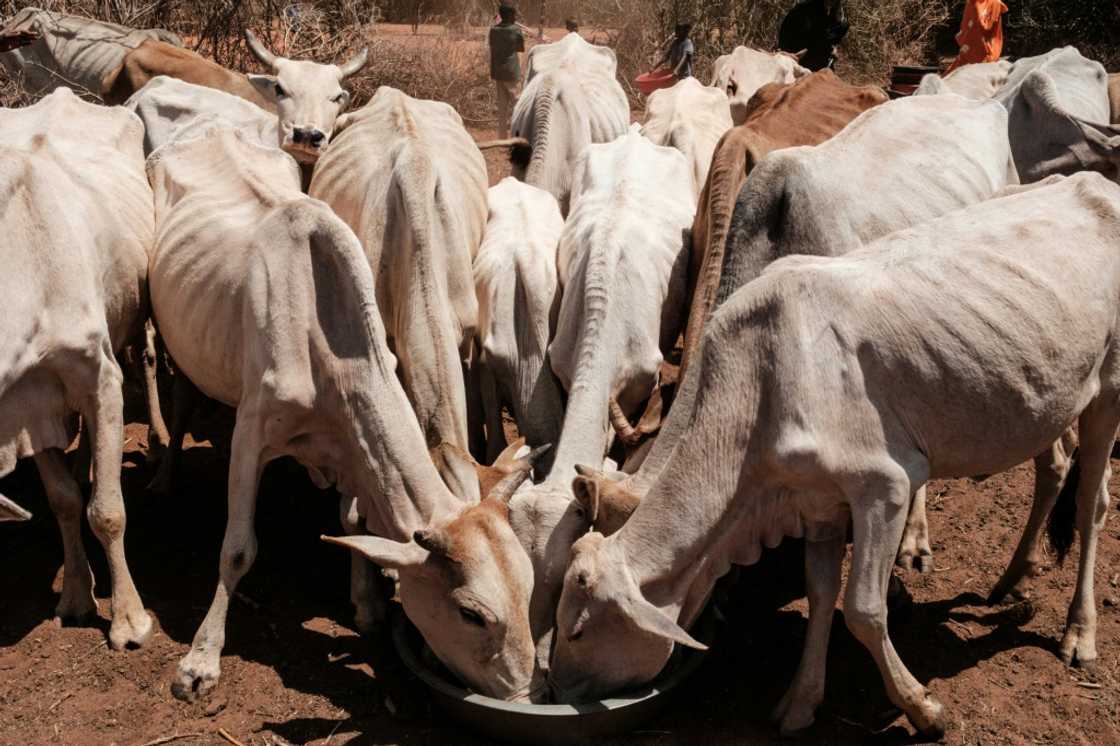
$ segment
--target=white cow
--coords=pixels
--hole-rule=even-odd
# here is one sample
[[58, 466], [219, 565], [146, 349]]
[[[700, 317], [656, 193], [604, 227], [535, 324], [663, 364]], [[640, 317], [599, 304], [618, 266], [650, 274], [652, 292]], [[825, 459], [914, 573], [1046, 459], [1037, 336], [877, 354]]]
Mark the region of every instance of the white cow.
[[[741, 192], [732, 217], [715, 306], [753, 280], [774, 260], [793, 253], [826, 255], [849, 252], [891, 232], [911, 227], [992, 197], [1016, 180], [1007, 135], [1007, 113], [996, 103], [947, 95], [913, 97], [885, 103], [864, 112], [833, 138], [817, 146], [787, 148], [772, 152], [755, 167]], [[673, 408], [639, 471], [617, 483], [587, 470], [574, 484], [575, 495], [588, 505], [620, 503], [631, 507], [647, 494], [687, 431], [694, 400], [703, 393], [698, 379], [689, 370], [682, 381]], [[933, 567], [925, 521], [924, 491], [918, 491], [912, 519], [899, 553], [899, 563], [929, 571]], [[880, 164], [877, 169], [865, 169], [867, 163]]]
[[[572, 174], [577, 160], [589, 144], [610, 142], [627, 132], [629, 125], [629, 101], [615, 76], [614, 64], [606, 64], [602, 48], [589, 44], [577, 34], [569, 34], [559, 43], [534, 47], [533, 53], [538, 56], [537, 70], [529, 78], [514, 108], [511, 134], [529, 140], [530, 148], [515, 147], [511, 153], [515, 176], [552, 194], [567, 215], [572, 187]], [[557, 48], [542, 52], [547, 47]]]
[[[551, 680], [561, 701], [581, 701], [653, 678], [668, 660], [674, 644], [698, 645], [685, 631], [701, 611], [716, 579], [734, 564], [750, 564], [785, 536], [805, 536], [810, 607], [824, 612], [810, 624], [807, 648], [792, 687], [778, 708], [786, 730], [809, 724], [824, 694], [824, 663], [850, 521], [854, 544], [844, 603], [844, 622], [877, 662], [891, 699], [924, 734], [940, 735], [948, 719], [942, 707], [908, 671], [888, 638], [886, 588], [912, 496], [927, 480], [1001, 472], [1047, 449], [1074, 420], [1079, 421], [1081, 479], [1075, 495], [1082, 563], [1060, 650], [1063, 660], [1090, 664], [1096, 659], [1093, 578], [1097, 538], [1108, 508], [1109, 455], [1120, 418], [1120, 188], [1095, 174], [1083, 174], [1058, 184], [975, 205], [838, 258], [785, 258], [732, 296], [710, 319], [697, 361], [701, 385], [684, 435], [650, 492], [621, 530], [607, 539], [593, 532], [576, 543], [560, 601]], [[1034, 511], [1046, 517], [1059, 493], [1054, 488], [1037, 500]]]
[[65, 569], [57, 615], [64, 620], [79, 620], [97, 614], [91, 576], [81, 537], [82, 495], [62, 456], [74, 436], [75, 413], [82, 415], [93, 458], [93, 494], [87, 512], [91, 527], [106, 550], [112, 581], [112, 623], [108, 640], [116, 649], [145, 643], [153, 627], [133, 583], [124, 552], [125, 511], [120, 482], [123, 437], [123, 377], [115, 356], [128, 342], [141, 336], [147, 312], [147, 265], [153, 238], [152, 193], [144, 176], [141, 123], [130, 112], [88, 104], [61, 87], [34, 105], [23, 109], [0, 109], [0, 216], [0, 251], [5, 309], [0, 324], [0, 476], [10, 474], [18, 458], [34, 457], [63, 538]]
[[1036, 57], [1019, 59], [1012, 67], [1006, 82], [994, 98], [1006, 107], [1009, 113], [1009, 132], [1016, 165], [1024, 183], [1032, 183], [1053, 174], [1068, 174], [1083, 170], [1102, 171], [1114, 179], [1120, 178], [1120, 129], [1111, 125], [1107, 74], [1102, 64], [1085, 58], [1073, 47], [1063, 47]]
[[729, 99], [731, 116], [735, 125], [743, 124], [749, 111], [748, 104], [756, 91], [763, 86], [770, 83], [789, 84], [812, 71], [798, 65], [798, 57], [782, 52], [771, 53], [740, 46], [729, 54], [720, 56], [714, 63], [710, 85], [724, 91]]
[[[481, 243], [487, 215], [485, 161], [455, 110], [447, 104], [415, 99], [384, 85], [362, 109], [346, 115], [334, 142], [317, 166], [308, 194], [326, 202], [352, 228], [361, 241], [374, 274], [377, 298], [391, 345], [400, 362], [402, 380], [429, 446], [448, 443], [467, 451], [469, 438], [463, 362], [469, 358], [478, 325], [478, 308], [471, 265]], [[445, 480], [460, 497], [478, 499], [478, 484], [472, 469], [462, 475], [443, 472]]]
[[597, 68], [604, 74], [612, 78], [617, 75], [617, 56], [613, 49], [589, 43], [579, 33], [566, 35], [559, 42], [535, 45], [528, 51], [525, 78], [526, 84], [538, 75], [561, 66], [575, 64], [579, 66]]
[[721, 88], [705, 87], [695, 78], [690, 77], [680, 81], [670, 88], [656, 91], [648, 98], [646, 119], [641, 132], [657, 145], [674, 147], [681, 151], [689, 161], [692, 169], [694, 199], [698, 199], [705, 184], [715, 149], [720, 139], [733, 125], [730, 114], [728, 98]]
[[507, 177], [488, 192], [489, 215], [484, 239], [472, 266], [479, 305], [479, 339], [481, 350], [482, 393], [488, 433], [488, 461], [494, 461], [504, 446], [501, 406], [508, 403], [519, 433], [533, 446], [557, 443], [564, 414], [563, 394], [549, 364], [548, 347], [559, 309], [560, 293], [557, 271], [557, 247], [565, 224], [555, 199], [547, 192]]
[[602, 464], [618, 419], [639, 411], [657, 387], [664, 350], [671, 349], [679, 333], [686, 293], [688, 233], [694, 214], [688, 163], [680, 151], [654, 145], [635, 128], [614, 143], [588, 146], [575, 171], [572, 213], [564, 227], [559, 250], [559, 273], [563, 294], [556, 333], [549, 350], [552, 368], [568, 392], [567, 408], [553, 466], [545, 483], [517, 494], [511, 506], [511, 524], [533, 558], [536, 578], [531, 610], [533, 631], [542, 655], [547, 658], [547, 640], [568, 548], [587, 523], [569, 489], [577, 463]]
[[20, 79], [27, 90], [36, 95], [47, 93], [58, 87], [70, 87], [84, 94], [100, 96], [102, 79], [120, 65], [126, 53], [148, 39], [163, 41], [178, 46], [183, 46], [178, 36], [163, 29], [139, 30], [78, 16], [64, 14], [27, 6], [10, 19], [0, 30], [0, 36], [25, 32], [38, 35], [39, 39], [31, 44], [0, 54], [0, 64], [12, 77]]
[[189, 83], [167, 76], [156, 76], [124, 104], [139, 116], [145, 127], [144, 145], [146, 155], [172, 140], [184, 137], [188, 128], [207, 128], [216, 123], [225, 122], [237, 129], [249, 140], [265, 146], [279, 147], [279, 128], [276, 116], [241, 98], [216, 89]]
[[191, 701], [217, 684], [229, 598], [256, 556], [254, 516], [259, 476], [267, 462], [287, 454], [305, 464], [316, 483], [358, 497], [356, 510], [372, 535], [336, 540], [399, 572], [399, 594], [405, 609], [443, 663], [481, 693], [499, 697], [526, 697], [532, 670], [533, 647], [527, 624], [532, 567], [508, 523], [506, 501], [527, 472], [519, 469], [481, 502], [465, 502], [453, 496], [440, 480], [400, 382], [377, 306], [373, 276], [359, 240], [326, 204], [300, 193], [298, 164], [280, 150], [257, 145], [225, 125], [164, 145], [149, 158], [149, 175], [154, 187], [158, 241], [151, 265], [152, 302], [160, 331], [179, 369], [206, 395], [237, 409], [229, 479], [229, 510], [215, 598], [172, 685], [175, 696]]
[[970, 64], [962, 66], [943, 78], [936, 74], [929, 74], [923, 77], [914, 95], [933, 95], [943, 93], [952, 93], [976, 100], [990, 99], [1006, 83], [1012, 63], [1004, 58], [995, 62]]

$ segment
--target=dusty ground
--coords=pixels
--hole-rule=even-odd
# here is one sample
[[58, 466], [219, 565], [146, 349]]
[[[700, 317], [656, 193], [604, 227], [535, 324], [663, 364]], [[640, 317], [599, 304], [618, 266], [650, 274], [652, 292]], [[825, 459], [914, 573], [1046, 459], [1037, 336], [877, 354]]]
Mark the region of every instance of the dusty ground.
[[[86, 532], [103, 614], [97, 627], [61, 629], [51, 618], [60, 582], [61, 549], [57, 530], [30, 462], [0, 483], [0, 491], [16, 497], [36, 514], [30, 524], [0, 526], [0, 744], [112, 744], [140, 746], [168, 736], [196, 734], [173, 743], [222, 745], [219, 728], [247, 746], [278, 744], [482, 744], [429, 708], [422, 691], [410, 684], [385, 649], [362, 640], [352, 630], [347, 599], [348, 558], [316, 537], [338, 531], [335, 497], [315, 489], [297, 467], [280, 461], [265, 472], [259, 515], [260, 555], [231, 610], [222, 684], [206, 703], [186, 705], [171, 698], [168, 683], [211, 599], [224, 520], [225, 462], [207, 443], [188, 449], [177, 494], [162, 500], [145, 495], [144, 428], [131, 424], [123, 480], [128, 503], [128, 556], [139, 588], [159, 627], [150, 645], [140, 651], [116, 652], [105, 647], [108, 578], [101, 550]], [[1032, 473], [1029, 465], [979, 484], [964, 480], [931, 484], [930, 518], [939, 568], [932, 576], [906, 576], [915, 601], [908, 614], [892, 617], [892, 637], [903, 659], [951, 711], [950, 744], [1120, 744], [1120, 696], [1117, 691], [1120, 644], [1120, 525], [1114, 516], [1102, 539], [1097, 568], [1100, 664], [1095, 676], [1065, 668], [1054, 654], [1075, 578], [1076, 558], [1035, 580], [1035, 617], [1025, 622], [1006, 611], [985, 608], [981, 600], [1010, 556], [1029, 507]], [[806, 626], [804, 601], [781, 608], [749, 607], [750, 585], [737, 591], [744, 609], [732, 614], [715, 651], [681, 697], [639, 732], [610, 742], [628, 745], [780, 743], [766, 716], [792, 677]], [[870, 658], [848, 633], [838, 612], [833, 630], [826, 701], [814, 728], [793, 744], [911, 743], [919, 740], [891, 709]], [[408, 718], [394, 717], [385, 705], [387, 695]]]

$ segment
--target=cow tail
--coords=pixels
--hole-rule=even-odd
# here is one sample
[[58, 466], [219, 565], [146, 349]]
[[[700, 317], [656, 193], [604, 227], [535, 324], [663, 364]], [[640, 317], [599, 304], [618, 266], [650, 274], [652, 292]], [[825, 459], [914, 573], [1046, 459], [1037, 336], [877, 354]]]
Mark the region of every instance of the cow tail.
[[1048, 520], [1047, 531], [1048, 540], [1057, 558], [1059, 566], [1063, 563], [1073, 543], [1077, 506], [1076, 496], [1080, 479], [1080, 469], [1079, 449], [1074, 449], [1070, 457], [1070, 468]]

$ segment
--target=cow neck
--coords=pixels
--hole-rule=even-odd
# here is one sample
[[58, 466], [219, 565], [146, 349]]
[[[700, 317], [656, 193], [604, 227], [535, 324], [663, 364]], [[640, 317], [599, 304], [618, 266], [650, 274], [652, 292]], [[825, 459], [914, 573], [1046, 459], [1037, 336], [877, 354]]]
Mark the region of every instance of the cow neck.
[[[352, 423], [357, 456], [361, 463], [356, 491], [368, 500], [365, 513], [368, 523], [380, 535], [399, 541], [408, 541], [416, 530], [449, 520], [462, 510], [464, 503], [453, 495], [440, 478], [430, 457], [421, 430], [397, 376], [395, 363], [389, 351], [378, 308], [371, 294], [362, 304], [369, 355], [366, 366], [361, 366], [351, 382], [339, 381], [343, 404], [343, 422]], [[351, 263], [366, 262], [364, 254], [355, 249]]]
[[[753, 489], [753, 475], [761, 447], [758, 425], [762, 420], [765, 361], [770, 347], [755, 334], [739, 335], [733, 340], [708, 334], [692, 370], [698, 379], [693, 412], [650, 490], [623, 528], [608, 540], [622, 556], [646, 598], [659, 607], [681, 614], [682, 626], [691, 623], [717, 579], [728, 571], [733, 557], [758, 557], [751, 542], [761, 547], [761, 536], [771, 533], [769, 524], [776, 517], [773, 502]], [[718, 356], [704, 354], [710, 342], [719, 352]], [[749, 358], [746, 366], [742, 360], [728, 360], [730, 356]]]

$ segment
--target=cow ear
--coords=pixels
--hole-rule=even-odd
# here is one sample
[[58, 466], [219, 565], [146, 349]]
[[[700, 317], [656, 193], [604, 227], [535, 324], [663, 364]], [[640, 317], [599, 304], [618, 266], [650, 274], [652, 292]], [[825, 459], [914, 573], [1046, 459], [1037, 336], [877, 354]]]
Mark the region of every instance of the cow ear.
[[649, 633], [665, 638], [681, 645], [705, 652], [709, 647], [696, 640], [667, 615], [644, 598], [639, 592], [636, 598], [630, 599], [625, 609], [626, 614], [636, 625], [640, 629]]
[[492, 467], [506, 474], [521, 468], [521, 460], [518, 454], [525, 447], [526, 441], [525, 437], [520, 437], [502, 451], [492, 465]]
[[1120, 127], [1090, 123], [1077, 119], [1075, 121], [1085, 137], [1086, 141], [1092, 150], [1110, 159], [1120, 153]]
[[273, 103], [277, 101], [276, 87], [277, 83], [277, 79], [274, 75], [252, 74], [247, 74], [248, 79], [255, 89], [267, 100]]
[[430, 555], [428, 551], [415, 542], [397, 542], [379, 537], [367, 536], [345, 536], [341, 537], [321, 536], [323, 541], [345, 547], [362, 555], [372, 562], [384, 568], [399, 570], [418, 567], [424, 563]]
[[583, 465], [577, 465], [576, 469], [579, 474], [573, 481], [572, 490], [577, 500], [582, 504], [588, 521], [592, 524], [598, 519], [601, 492], [598, 481], [602, 476], [595, 470]]

